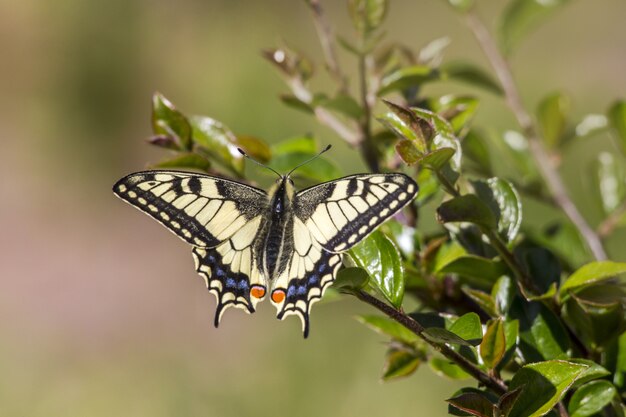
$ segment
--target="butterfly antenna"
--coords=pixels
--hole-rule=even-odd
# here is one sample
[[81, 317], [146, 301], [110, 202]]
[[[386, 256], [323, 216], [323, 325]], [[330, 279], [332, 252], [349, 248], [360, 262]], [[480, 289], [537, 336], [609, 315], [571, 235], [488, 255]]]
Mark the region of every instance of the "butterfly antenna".
[[332, 145], [329, 144], [321, 151], [316, 155], [301, 163], [292, 169], [287, 175], [288, 178], [295, 170], [296, 170], [302, 166], [314, 160], [319, 157], [324, 153], [331, 149]]
[[243, 150], [241, 148], [237, 148], [238, 152], [244, 156], [246, 158], [260, 166], [272, 171], [280, 177], [282, 177], [282, 175], [272, 168], [271, 167], [261, 163], [251, 157]]

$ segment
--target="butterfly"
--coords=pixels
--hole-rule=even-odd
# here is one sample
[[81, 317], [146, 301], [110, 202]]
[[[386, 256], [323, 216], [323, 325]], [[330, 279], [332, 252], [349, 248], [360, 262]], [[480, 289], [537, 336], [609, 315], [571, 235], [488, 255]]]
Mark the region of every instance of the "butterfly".
[[352, 175], [297, 191], [290, 176], [297, 167], [284, 176], [251, 158], [255, 162], [275, 172], [279, 177], [268, 192], [240, 182], [214, 176], [170, 170], [155, 170], [132, 173], [114, 184], [113, 191], [118, 197], [152, 217], [193, 247], [192, 251], [197, 272], [204, 278], [208, 290], [216, 296], [217, 304], [214, 325], [218, 326], [225, 310], [232, 306], [253, 314], [257, 304], [267, 296], [278, 310], [278, 320], [294, 314], [301, 318], [304, 337], [308, 337], [311, 306], [322, 297], [342, 264], [342, 254], [357, 244], [416, 197], [419, 187], [411, 177], [397, 173]]

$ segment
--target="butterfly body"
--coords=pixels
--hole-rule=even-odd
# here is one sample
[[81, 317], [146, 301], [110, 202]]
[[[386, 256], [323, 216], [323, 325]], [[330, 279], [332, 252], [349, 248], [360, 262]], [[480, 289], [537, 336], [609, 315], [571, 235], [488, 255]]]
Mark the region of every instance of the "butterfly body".
[[309, 329], [309, 315], [312, 304], [322, 297], [326, 288], [332, 283], [341, 264], [343, 253], [355, 245], [415, 197], [418, 187], [413, 180], [402, 174], [359, 174], [321, 184], [296, 192], [289, 175], [281, 176], [268, 193], [255, 187], [218, 177], [175, 171], [146, 171], [128, 175], [116, 183], [113, 189], [116, 195], [154, 218], [191, 245], [198, 273], [204, 277], [208, 289], [217, 296], [216, 327], [227, 308], [233, 306], [252, 314], [258, 302], [268, 297], [277, 309], [279, 320], [293, 313], [301, 318], [305, 337]]

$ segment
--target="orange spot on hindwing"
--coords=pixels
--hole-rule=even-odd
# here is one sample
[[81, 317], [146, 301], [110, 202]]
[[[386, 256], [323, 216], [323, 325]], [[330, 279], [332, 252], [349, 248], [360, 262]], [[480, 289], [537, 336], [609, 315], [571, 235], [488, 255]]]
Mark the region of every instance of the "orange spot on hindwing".
[[262, 299], [264, 297], [266, 292], [265, 287], [258, 285], [253, 285], [250, 291], [251, 296], [258, 299]]
[[280, 289], [276, 289], [272, 292], [271, 297], [272, 301], [277, 304], [282, 302], [285, 298], [286, 295], [284, 290]]

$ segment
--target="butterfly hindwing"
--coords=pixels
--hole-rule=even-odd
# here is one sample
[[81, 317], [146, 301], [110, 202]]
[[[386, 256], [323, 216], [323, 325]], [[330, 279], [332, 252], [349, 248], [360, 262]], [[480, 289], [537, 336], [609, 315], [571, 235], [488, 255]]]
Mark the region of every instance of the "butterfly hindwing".
[[[114, 187], [116, 195], [151, 216], [188, 243], [194, 246], [192, 251], [198, 273], [205, 278], [207, 288], [218, 298], [215, 322], [217, 326], [225, 309], [232, 306], [242, 309], [249, 313], [254, 312], [255, 305], [265, 293], [266, 281], [256, 264], [255, 239], [263, 221], [268, 202], [267, 194], [263, 191], [241, 183], [204, 175], [170, 171], [147, 171], [129, 175], [118, 182]], [[255, 288], [257, 297], [251, 297], [251, 288]]]
[[325, 250], [338, 253], [346, 251], [358, 243], [382, 223], [396, 213], [416, 196], [419, 187], [412, 179], [403, 174], [362, 174], [348, 177], [314, 186], [297, 193], [294, 199], [294, 212]]

